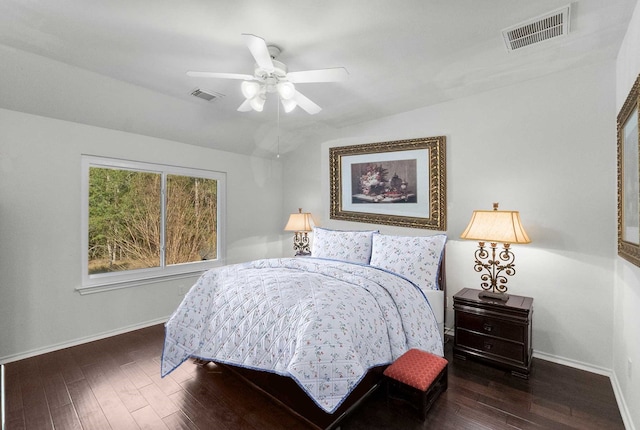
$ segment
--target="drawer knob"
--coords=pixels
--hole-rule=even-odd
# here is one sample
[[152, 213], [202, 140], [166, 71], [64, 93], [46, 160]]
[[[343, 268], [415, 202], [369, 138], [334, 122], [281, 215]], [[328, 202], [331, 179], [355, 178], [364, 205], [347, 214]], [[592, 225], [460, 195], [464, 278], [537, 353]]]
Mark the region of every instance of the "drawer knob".
[[486, 323], [483, 325], [483, 329], [487, 332], [491, 332], [493, 330], [493, 326], [490, 324]]
[[490, 351], [492, 349], [493, 345], [489, 342], [485, 341], [484, 344], [484, 348], [486, 351]]

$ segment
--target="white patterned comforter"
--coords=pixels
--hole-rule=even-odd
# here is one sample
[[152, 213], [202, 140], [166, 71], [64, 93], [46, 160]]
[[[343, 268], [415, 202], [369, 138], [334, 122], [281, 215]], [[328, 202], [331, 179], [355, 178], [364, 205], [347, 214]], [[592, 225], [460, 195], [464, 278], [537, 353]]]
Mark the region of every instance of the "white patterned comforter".
[[189, 357], [193, 357], [268, 371], [293, 378], [324, 411], [331, 413], [336, 409], [371, 367], [390, 363], [410, 348], [419, 348], [443, 356], [442, 342], [435, 317], [427, 301], [417, 287], [402, 277], [372, 267], [308, 257], [261, 260], [208, 270], [194, 285], [166, 324], [165, 342], [162, 360], [162, 376], [166, 376]]

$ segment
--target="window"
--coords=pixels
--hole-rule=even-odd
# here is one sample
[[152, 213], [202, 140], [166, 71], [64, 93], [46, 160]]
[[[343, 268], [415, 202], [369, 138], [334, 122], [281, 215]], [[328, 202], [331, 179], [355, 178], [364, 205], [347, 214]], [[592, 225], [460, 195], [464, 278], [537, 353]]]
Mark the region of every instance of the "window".
[[82, 234], [83, 238], [83, 280], [81, 292], [118, 288], [156, 281], [160, 278], [190, 276], [223, 262], [225, 173], [85, 156], [83, 160]]

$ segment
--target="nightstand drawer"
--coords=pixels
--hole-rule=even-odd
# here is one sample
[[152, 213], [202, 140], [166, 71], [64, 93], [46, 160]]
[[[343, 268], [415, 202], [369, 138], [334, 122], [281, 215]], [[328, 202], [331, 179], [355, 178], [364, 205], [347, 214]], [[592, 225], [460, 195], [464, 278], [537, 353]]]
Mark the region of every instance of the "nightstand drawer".
[[525, 348], [524, 344], [515, 343], [487, 336], [480, 336], [475, 333], [462, 329], [456, 329], [456, 342], [459, 347], [468, 348], [519, 362], [525, 362]]
[[519, 342], [524, 342], [526, 328], [523, 324], [511, 323], [489, 317], [463, 312], [456, 313], [456, 325], [460, 328], [501, 338], [507, 339]]

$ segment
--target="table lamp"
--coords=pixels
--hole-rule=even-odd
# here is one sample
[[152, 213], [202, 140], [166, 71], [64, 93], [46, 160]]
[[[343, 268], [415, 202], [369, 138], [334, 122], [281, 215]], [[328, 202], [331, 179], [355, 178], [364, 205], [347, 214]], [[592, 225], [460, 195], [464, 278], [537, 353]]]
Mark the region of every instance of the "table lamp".
[[[515, 272], [515, 257], [510, 247], [511, 244], [526, 244], [531, 242], [521, 223], [519, 211], [498, 211], [498, 203], [493, 203], [493, 211], [485, 210], [475, 210], [468, 225], [459, 238], [469, 240], [475, 240], [479, 242], [479, 246], [475, 253], [475, 264], [474, 268], [476, 272], [487, 271], [481, 275], [481, 286], [483, 290], [478, 296], [500, 300], [508, 300], [507, 288], [508, 276], [513, 276]], [[497, 243], [503, 243], [503, 250], [497, 254]], [[490, 242], [490, 252], [485, 247], [485, 242]]]
[[294, 231], [294, 249], [296, 252], [295, 256], [306, 255], [310, 255], [308, 232], [312, 230], [311, 225], [312, 219], [310, 213], [303, 213], [301, 208], [299, 208], [299, 212], [291, 214], [284, 229], [286, 231]]

